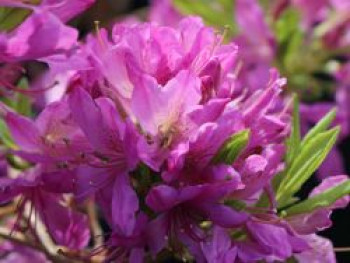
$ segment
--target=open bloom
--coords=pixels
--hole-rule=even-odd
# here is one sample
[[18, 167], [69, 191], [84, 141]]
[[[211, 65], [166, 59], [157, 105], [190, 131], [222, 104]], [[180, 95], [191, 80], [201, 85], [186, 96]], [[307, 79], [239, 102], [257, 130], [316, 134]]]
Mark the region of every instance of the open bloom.
[[[71, 184], [57, 185], [54, 180], [50, 180], [50, 175], [45, 175], [45, 171], [43, 167], [37, 166], [25, 172], [15, 179], [1, 178], [0, 185], [1, 188], [0, 201], [3, 204], [12, 200], [19, 195], [21, 196], [18, 207], [18, 221], [24, 214], [25, 207], [28, 203], [31, 207], [28, 222], [30, 224], [31, 217], [39, 216], [45, 225], [56, 243], [74, 249], [80, 249], [86, 246], [90, 238], [90, 233], [86, 216], [69, 208], [62, 206], [64, 200], [62, 194], [71, 191]], [[13, 227], [16, 229], [20, 226], [16, 223]], [[62, 176], [59, 173], [55, 176]]]
[[[267, 70], [266, 81], [258, 81], [257, 86], [248, 85], [237, 72], [237, 57], [245, 61], [245, 56], [238, 56], [239, 50], [235, 44], [223, 44], [223, 37], [204, 25], [199, 18], [190, 17], [183, 20], [174, 28], [149, 23], [116, 25], [109, 37], [105, 30], [98, 30], [96, 36], [91, 35], [69, 52], [68, 59], [60, 53], [44, 60], [51, 65], [46, 81], [63, 78], [61, 94], [43, 109], [34, 120], [4, 109], [4, 119], [12, 135], [14, 147], [8, 153], [19, 158], [27, 165], [17, 178], [7, 178], [0, 184], [8, 190], [1, 193], [2, 201], [7, 202], [18, 196], [31, 203], [57, 243], [80, 249], [86, 245], [85, 219], [63, 201], [67, 196], [83, 207], [85, 199], [94, 200], [110, 230], [107, 241], [98, 250], [104, 250], [105, 262], [143, 262], [146, 257], [156, 260], [161, 253], [171, 253], [200, 262], [222, 262], [283, 261], [310, 248], [307, 237], [319, 228], [304, 233], [294, 225], [292, 217], [282, 218], [277, 209], [273, 191], [273, 179], [284, 167], [283, 159], [285, 152], [284, 142], [290, 131], [290, 116], [288, 108], [281, 96], [285, 79], [281, 78], [276, 70]], [[263, 33], [259, 40], [268, 45], [268, 28], [262, 25]], [[318, 190], [323, 191], [337, 182], [326, 181]], [[267, 193], [269, 204], [259, 208], [259, 203]], [[55, 211], [62, 219], [63, 223], [52, 217]], [[341, 204], [325, 209], [327, 213]], [[260, 10], [254, 9], [255, 13], [261, 18]], [[247, 36], [244, 46], [252, 40]], [[242, 1], [240, 8], [247, 8]]]

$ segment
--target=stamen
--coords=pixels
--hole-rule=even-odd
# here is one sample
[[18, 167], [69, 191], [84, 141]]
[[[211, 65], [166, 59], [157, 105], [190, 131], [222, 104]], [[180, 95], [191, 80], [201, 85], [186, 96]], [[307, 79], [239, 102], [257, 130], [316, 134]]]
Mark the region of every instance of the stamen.
[[241, 71], [243, 67], [243, 63], [244, 64], [242, 60], [239, 60], [234, 70], [233, 74], [235, 78], [237, 78]]
[[222, 45], [225, 40], [228, 36], [228, 33], [231, 28], [229, 25], [225, 25], [223, 31], [222, 31], [220, 40], [218, 44], [218, 46]]
[[100, 26], [100, 21], [96, 20], [97, 21], [94, 21], [96, 36], [97, 34], [97, 38], [100, 45], [103, 49], [106, 49], [106, 45], [103, 40], [101, 33]]

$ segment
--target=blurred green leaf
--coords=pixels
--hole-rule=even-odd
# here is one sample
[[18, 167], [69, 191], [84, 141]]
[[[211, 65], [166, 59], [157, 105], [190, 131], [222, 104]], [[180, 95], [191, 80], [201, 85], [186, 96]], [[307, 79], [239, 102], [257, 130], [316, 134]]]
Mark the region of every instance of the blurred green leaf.
[[284, 70], [290, 73], [298, 72], [304, 67], [305, 63], [305, 57], [303, 60], [304, 47], [303, 48], [304, 34], [300, 28], [300, 15], [297, 10], [292, 8], [288, 8], [282, 14], [279, 18], [274, 25], [274, 29], [277, 41], [278, 41], [278, 57], [280, 66]]
[[0, 10], [0, 31], [10, 31], [12, 30], [20, 24], [28, 17], [31, 12], [30, 10], [21, 8], [15, 8], [1, 7]]
[[237, 133], [231, 136], [223, 145], [219, 151], [214, 157], [211, 161], [215, 164], [221, 163], [232, 164], [238, 156], [243, 150], [249, 142], [250, 132], [249, 130], [244, 130], [242, 131]]
[[[0, 32], [3, 31], [10, 31], [14, 29], [26, 19], [32, 12], [33, 11], [25, 8], [15, 7], [0, 7]], [[36, 5], [40, 4], [41, 0], [27, 0], [25, 4]]]
[[299, 12], [295, 9], [291, 8], [289, 8], [282, 14], [275, 24], [275, 34], [277, 39], [279, 43], [284, 42], [288, 42], [290, 39], [291, 35], [292, 35], [299, 31], [299, 26], [300, 16]]
[[236, 210], [236, 211], [240, 211], [244, 210], [247, 206], [248, 205], [244, 202], [240, 200], [236, 200], [232, 199], [231, 200], [227, 200], [225, 201], [225, 205], [229, 206]]
[[13, 141], [7, 126], [3, 119], [0, 119], [0, 139], [3, 144], [7, 147], [13, 149], [17, 147]]
[[203, 18], [204, 22], [209, 25], [213, 26], [219, 29], [227, 28], [228, 27], [231, 35], [236, 31], [236, 27], [234, 21], [234, 1], [222, 0], [215, 1], [203, 0], [191, 1], [193, 0], [173, 0], [174, 4], [177, 9], [182, 13], [188, 15], [197, 15]]
[[[13, 108], [19, 113], [26, 116], [30, 116], [31, 114], [31, 102], [30, 97], [29, 97], [26, 95], [19, 92], [17, 92], [14, 101]], [[28, 82], [26, 78], [22, 78], [19, 82], [17, 86], [21, 89], [28, 90]]]
[[286, 214], [287, 212], [287, 216], [289, 215], [293, 215], [298, 214], [307, 213], [316, 209], [324, 207], [328, 207], [344, 196], [349, 195], [350, 193], [350, 180], [348, 180], [334, 187], [314, 196], [307, 199], [285, 210]]

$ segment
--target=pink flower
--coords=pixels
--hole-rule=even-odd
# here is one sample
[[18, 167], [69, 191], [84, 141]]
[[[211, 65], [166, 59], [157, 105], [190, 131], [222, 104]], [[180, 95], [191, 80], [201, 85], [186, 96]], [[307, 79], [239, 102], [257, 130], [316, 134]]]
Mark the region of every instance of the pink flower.
[[295, 254], [295, 258], [301, 263], [318, 262], [322, 262], [333, 263], [337, 262], [335, 256], [335, 255], [331, 241], [315, 234], [307, 236], [305, 236], [305, 239], [311, 247], [311, 249], [305, 251], [299, 254]]

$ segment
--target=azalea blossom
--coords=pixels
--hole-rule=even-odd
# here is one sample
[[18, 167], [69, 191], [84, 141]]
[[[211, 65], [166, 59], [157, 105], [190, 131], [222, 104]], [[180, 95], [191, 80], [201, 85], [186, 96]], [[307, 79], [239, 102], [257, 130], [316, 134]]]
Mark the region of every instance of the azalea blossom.
[[[92, 1], [74, 1], [70, 10], [65, 0], [56, 5], [51, 1], [43, 1], [36, 7], [22, 4], [34, 12], [14, 31], [4, 34], [3, 57], [6, 62], [16, 63], [27, 59], [45, 62], [49, 68], [35, 84], [44, 92], [46, 86], [52, 87], [45, 103], [26, 116], [4, 101], [0, 112], [7, 136], [5, 156], [9, 170], [0, 177], [0, 203], [7, 206], [16, 205], [11, 231], [18, 233], [25, 225], [30, 231], [23, 233], [23, 243], [13, 244], [14, 238], [0, 248], [6, 251], [13, 247], [15, 259], [25, 261], [30, 254], [38, 261], [73, 260], [80, 262], [97, 259], [102, 262], [133, 262], [158, 261], [164, 255], [199, 262], [253, 262], [261, 260], [268, 262], [314, 257], [316, 232], [331, 226], [329, 216], [334, 209], [347, 206], [349, 199], [348, 194], [342, 192], [340, 197], [326, 206], [322, 203], [317, 207], [298, 213], [298, 209], [305, 201], [289, 197], [287, 205], [279, 201], [278, 185], [290, 168], [291, 142], [295, 135], [295, 117], [291, 116], [290, 97], [283, 97], [287, 80], [275, 69], [268, 67], [275, 53], [275, 44], [270, 30], [263, 20], [263, 13], [254, 1], [239, 1], [240, 24], [243, 30], [252, 22], [255, 26], [251, 32], [242, 32], [235, 42], [225, 43], [225, 37], [204, 24], [200, 17], [187, 17], [176, 23], [175, 17], [171, 27], [152, 23], [116, 23], [111, 31], [97, 28], [96, 32], [77, 42], [76, 30], [62, 24], [89, 5]], [[348, 184], [348, 176], [337, 176], [326, 179], [310, 193], [310, 198], [319, 197], [331, 190]], [[42, 234], [35, 224], [35, 220], [40, 220], [56, 250], [52, 252], [36, 238]], [[57, 38], [51, 38], [38, 49], [35, 41], [47, 30]], [[53, 19], [44, 23], [43, 13]], [[251, 70], [250, 65], [257, 65], [261, 70]], [[262, 53], [256, 48], [258, 44], [264, 46]], [[13, 49], [11, 42], [18, 43], [18, 49]], [[22, 248], [32, 240], [34, 246]], [[10, 7], [15, 1], [3, 1]], [[338, 130], [326, 130], [326, 136]], [[326, 256], [335, 257], [328, 249]], [[249, 16], [250, 9], [255, 16]]]

